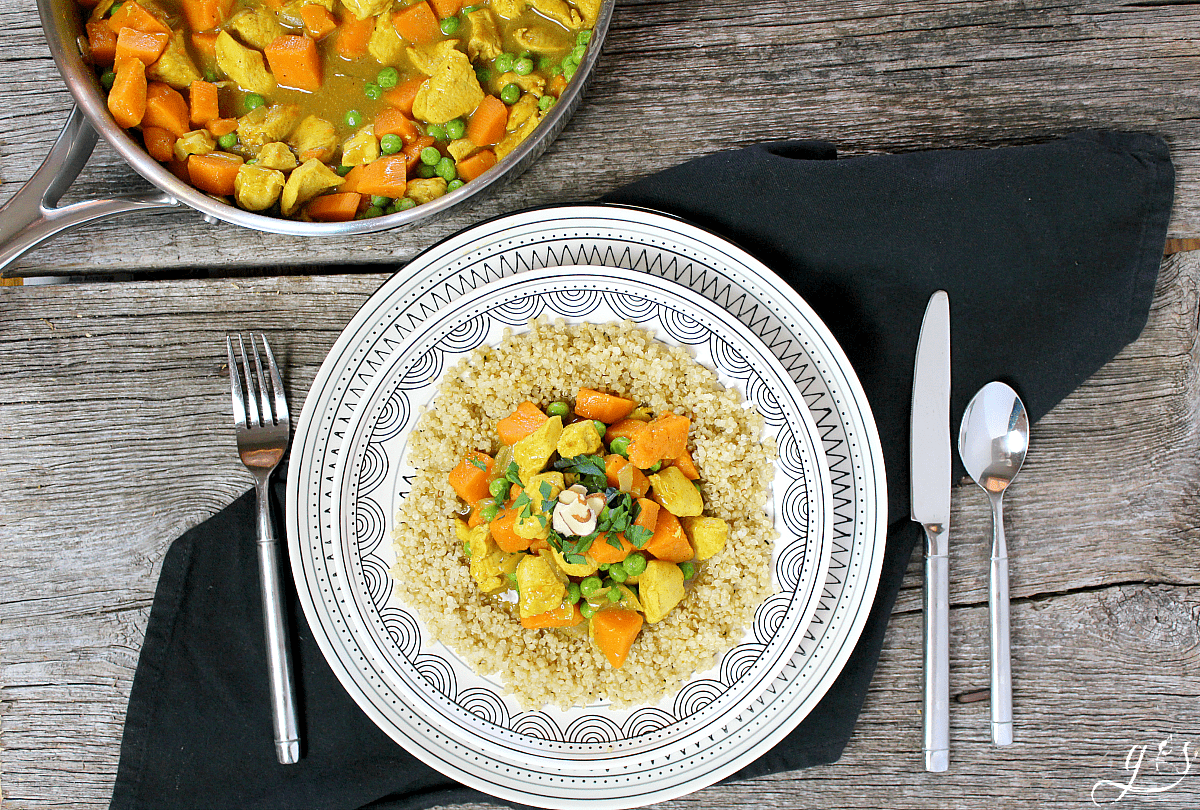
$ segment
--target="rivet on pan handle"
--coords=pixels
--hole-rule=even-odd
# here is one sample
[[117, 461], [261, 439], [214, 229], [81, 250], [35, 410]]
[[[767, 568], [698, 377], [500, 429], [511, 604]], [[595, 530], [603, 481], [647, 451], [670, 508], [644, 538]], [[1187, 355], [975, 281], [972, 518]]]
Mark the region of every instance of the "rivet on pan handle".
[[116, 198], [84, 201], [57, 208], [57, 203], [76, 178], [90, 156], [97, 140], [97, 135], [77, 106], [73, 108], [67, 122], [45, 160], [28, 181], [0, 209], [0, 276], [5, 275], [6, 268], [22, 255], [55, 235], [91, 221], [130, 212], [177, 207], [179, 203], [172, 196], [160, 191], [143, 193]]

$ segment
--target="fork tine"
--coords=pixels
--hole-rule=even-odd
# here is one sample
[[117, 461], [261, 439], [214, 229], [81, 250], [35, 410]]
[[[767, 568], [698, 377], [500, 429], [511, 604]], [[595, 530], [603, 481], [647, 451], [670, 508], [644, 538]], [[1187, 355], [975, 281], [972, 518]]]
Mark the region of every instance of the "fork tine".
[[[271, 408], [270, 397], [264, 370], [255, 337], [255, 333], [250, 333], [250, 349], [253, 356], [256, 375], [257, 387], [260, 399], [260, 408], [264, 425], [271, 425], [275, 423]], [[260, 332], [257, 336], [259, 340], [266, 340]]]
[[277, 422], [289, 422], [289, 413], [282, 381], [275, 359], [264, 334], [260, 335], [267, 359], [274, 396], [274, 407]]
[[254, 381], [242, 336], [238, 334], [242, 365], [246, 378], [246, 390], [247, 422], [251, 428], [262, 426], [259, 414]]
[[231, 382], [231, 389], [233, 409], [236, 428], [244, 428], [246, 424], [246, 411], [243, 391], [237, 364], [232, 345], [231, 338], [227, 335], [227, 343], [228, 365]]

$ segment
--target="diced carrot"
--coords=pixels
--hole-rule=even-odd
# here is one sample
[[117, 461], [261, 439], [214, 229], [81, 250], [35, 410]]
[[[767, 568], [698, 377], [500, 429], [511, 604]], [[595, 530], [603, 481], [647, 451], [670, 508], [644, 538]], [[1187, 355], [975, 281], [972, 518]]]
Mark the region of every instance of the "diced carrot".
[[238, 118], [218, 118], [209, 121], [205, 127], [216, 139], [228, 133], [236, 131], [238, 124]]
[[417, 93], [428, 79], [424, 76], [417, 76], [401, 83], [383, 93], [381, 97], [385, 103], [402, 111], [407, 115], [411, 116], [414, 101]]
[[242, 158], [229, 153], [218, 151], [203, 155], [191, 155], [187, 162], [188, 172], [192, 185], [205, 192], [219, 196], [232, 196], [235, 189], [234, 180], [243, 163]]
[[86, 22], [86, 30], [88, 38], [90, 57], [92, 63], [98, 65], [112, 65], [115, 59], [117, 40], [117, 34], [102, 21]]
[[395, 134], [400, 136], [405, 143], [410, 143], [421, 134], [415, 122], [411, 119], [400, 109], [393, 107], [384, 107], [376, 116], [373, 126], [374, 134], [378, 139], [388, 134]]
[[437, 17], [426, 1], [422, 0], [395, 13], [392, 18], [393, 27], [398, 35], [413, 44], [422, 44], [431, 43], [443, 38]]
[[643, 421], [632, 419], [623, 419], [608, 426], [604, 439], [607, 444], [611, 444], [614, 439], [619, 437], [623, 437], [631, 439], [639, 432], [645, 429], [648, 423]]
[[488, 487], [491, 479], [492, 457], [479, 451], [470, 451], [449, 474], [449, 482], [461, 499], [467, 503], [472, 504], [479, 500], [489, 497]]
[[[353, 220], [358, 210], [361, 199], [361, 195], [355, 192], [339, 192], [331, 194], [324, 194], [316, 197], [309, 203], [306, 210], [309, 217], [316, 221], [346, 221]], [[471, 527], [479, 524], [470, 522]], [[475, 520], [475, 510], [471, 517]]]
[[463, 4], [462, 0], [430, 0], [432, 6], [438, 17], [442, 19], [457, 15], [461, 11]]
[[666, 413], [658, 416], [648, 424], [646, 430], [640, 432], [632, 438], [628, 450], [628, 459], [640, 469], [646, 469], [661, 461], [677, 458], [687, 449], [687, 437], [691, 422], [688, 418], [672, 413]]
[[195, 32], [206, 31], [216, 28], [225, 22], [232, 8], [233, 0], [181, 0], [182, 8], [189, 27]]
[[610, 424], [615, 424], [629, 415], [636, 408], [636, 403], [631, 400], [607, 394], [588, 388], [580, 388], [576, 397], [575, 412], [580, 416]]
[[666, 509], [659, 509], [654, 536], [642, 549], [658, 559], [675, 563], [683, 562], [693, 559], [695, 555], [694, 549], [689, 542], [678, 518]]
[[[484, 506], [490, 503], [494, 503], [493, 499], [489, 498], [475, 502], [472, 506], [467, 522], [468, 528], [474, 528], [486, 522], [483, 518], [482, 511]], [[358, 196], [361, 200], [361, 195], [353, 195]], [[322, 199], [320, 197], [315, 199]]]
[[361, 174], [356, 178], [355, 189], [358, 193], [366, 195], [375, 195], [393, 198], [403, 197], [406, 189], [407, 165], [406, 157], [401, 154], [383, 156], [368, 164], [361, 166]]
[[335, 36], [334, 46], [337, 53], [344, 59], [352, 61], [361, 58], [367, 54], [367, 46], [375, 26], [375, 21], [372, 16], [364, 20], [359, 20], [351, 15], [342, 21]]
[[506, 126], [509, 112], [507, 106], [499, 99], [494, 96], [488, 95], [481, 101], [472, 114], [465, 131], [466, 137], [477, 146], [491, 146], [500, 142], [506, 134]]
[[210, 64], [215, 63], [215, 42], [218, 36], [218, 32], [207, 31], [191, 34], [191, 40], [193, 47], [202, 60]]
[[405, 157], [407, 170], [411, 174], [418, 163], [420, 159], [420, 152], [427, 146], [433, 145], [436, 141], [432, 136], [422, 135], [415, 138], [404, 146], [401, 152]]
[[[599, 564], [610, 564], [622, 561], [634, 550], [634, 546], [621, 534], [600, 533], [594, 539], [587, 553], [590, 558]], [[609, 538], [614, 538], [621, 544], [619, 549], [608, 542]]]
[[148, 84], [145, 114], [142, 123], [146, 126], [156, 126], [168, 130], [178, 138], [190, 130], [188, 105], [181, 94], [163, 82], [151, 82]]
[[484, 149], [456, 163], [458, 175], [465, 181], [473, 180], [495, 165], [497, 161], [494, 151]]
[[548, 540], [540, 538], [535, 538], [530, 540], [529, 547], [529, 552], [536, 552], [543, 549], [549, 549], [550, 547]]
[[620, 669], [626, 660], [633, 643], [642, 628], [643, 619], [640, 613], [635, 610], [614, 607], [598, 611], [591, 617], [591, 635], [596, 645], [605, 656], [614, 669]]
[[319, 41], [332, 32], [337, 28], [337, 22], [331, 12], [323, 6], [315, 3], [307, 3], [302, 5], [299, 12], [306, 32], [315, 40]]
[[505, 510], [494, 520], [489, 523], [489, 532], [500, 549], [508, 553], [512, 553], [529, 549], [529, 540], [521, 537], [515, 533], [515, 523], [518, 516], [517, 510], [509, 508]]
[[307, 36], [286, 34], [276, 37], [264, 50], [264, 54], [275, 77], [280, 85], [312, 92], [319, 90], [324, 82], [321, 61], [315, 41]]
[[189, 184], [191, 183], [190, 175], [185, 161], [181, 161], [173, 156], [166, 164], [169, 171], [184, 183]]
[[116, 64], [114, 82], [107, 96], [107, 107], [120, 127], [129, 128], [140, 124], [146, 112], [147, 90], [147, 82], [145, 74], [145, 64], [138, 59], [127, 59]]
[[639, 497], [636, 502], [639, 508], [638, 513], [638, 517], [634, 520], [634, 525], [645, 529], [653, 534], [657, 526], [659, 512], [661, 507], [658, 503], [648, 498], [643, 498]]
[[528, 629], [533, 629], [553, 627], [571, 627], [582, 623], [584, 619], [577, 604], [567, 604], [543, 613], [532, 616], [520, 618], [522, 626]]
[[171, 36], [171, 29], [160, 19], [135, 0], [127, 0], [107, 18], [106, 22], [111, 29], [119, 34], [120, 30], [124, 28], [130, 28], [147, 33], [164, 33]]
[[173, 148], [177, 137], [167, 130], [160, 127], [142, 125], [142, 132], [143, 140], [148, 153], [156, 160], [162, 162], [169, 162], [173, 156]]
[[524, 401], [509, 416], [499, 420], [496, 427], [497, 433], [502, 444], [510, 446], [536, 431], [548, 418], [537, 405], [530, 401]]
[[613, 453], [605, 456], [605, 472], [608, 485], [612, 487], [619, 487], [619, 472], [625, 467], [630, 467], [632, 474], [632, 482], [629, 492], [636, 497], [641, 498], [648, 493], [650, 486], [649, 480], [645, 474], [621, 455]]
[[561, 74], [550, 79], [546, 87], [546, 92], [556, 98], [561, 96], [567, 85], [567, 79]]
[[133, 28], [126, 27], [121, 29], [118, 34], [115, 55], [116, 60], [131, 58], [139, 59], [148, 66], [156, 62], [165, 50], [171, 35], [160, 32], [143, 32]]
[[215, 84], [201, 80], [194, 80], [189, 87], [189, 100], [190, 120], [193, 125], [204, 127], [212, 121], [220, 117], [218, 89]]
[[674, 466], [680, 469], [684, 476], [690, 480], [695, 481], [701, 477], [690, 452], [685, 449], [683, 453], [664, 466]]

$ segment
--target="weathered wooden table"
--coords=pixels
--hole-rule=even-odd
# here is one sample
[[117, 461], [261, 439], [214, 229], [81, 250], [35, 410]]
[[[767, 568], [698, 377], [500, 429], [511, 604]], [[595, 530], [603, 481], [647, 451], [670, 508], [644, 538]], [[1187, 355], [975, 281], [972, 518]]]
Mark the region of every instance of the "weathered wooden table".
[[[0, 776], [8, 808], [105, 807], [116, 768], [125, 705], [161, 560], [170, 540], [236, 498], [250, 483], [233, 452], [222, 337], [250, 327], [265, 329], [286, 365], [291, 401], [300, 403], [326, 351], [361, 302], [395, 269], [437, 239], [482, 218], [533, 204], [589, 199], [632, 179], [700, 154], [765, 139], [823, 137], [849, 153], [1021, 143], [1090, 127], [1149, 130], [1167, 137], [1179, 172], [1172, 237], [1200, 238], [1200, 96], [1194, 80], [1200, 12], [1196, 5], [1152, 2], [815, 2], [622, 2], [591, 92], [573, 121], [540, 162], [506, 189], [479, 204], [408, 232], [303, 241], [203, 223], [195, 213], [173, 212], [101, 223], [65, 236], [21, 260], [16, 275], [108, 275], [137, 281], [0, 288], [0, 712]], [[671, 805], [681, 807], [927, 808], [1136, 806], [1193, 807], [1200, 803], [1200, 367], [1197, 331], [1200, 252], [1166, 259], [1144, 336], [1035, 426], [1029, 460], [1007, 502], [1012, 561], [1014, 698], [1018, 743], [1003, 750], [989, 745], [987, 702], [952, 702], [952, 767], [946, 775], [925, 774], [921, 758], [920, 571], [914, 562], [892, 619], [885, 650], [853, 740], [839, 764], [708, 789]], [[41, 37], [31, 1], [0, 7], [0, 201], [34, 170], [56, 135], [70, 104]], [[990, 521], [982, 493], [965, 481], [954, 491], [951, 691], [960, 698], [987, 687], [987, 556]], [[109, 149], [100, 148], [69, 199], [101, 196], [144, 185]]]

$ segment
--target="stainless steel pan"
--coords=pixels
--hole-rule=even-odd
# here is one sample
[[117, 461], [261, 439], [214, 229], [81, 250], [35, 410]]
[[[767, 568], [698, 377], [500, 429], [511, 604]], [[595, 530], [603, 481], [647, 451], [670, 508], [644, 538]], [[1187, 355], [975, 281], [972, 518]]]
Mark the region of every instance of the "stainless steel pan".
[[[130, 212], [189, 206], [211, 221], [219, 220], [265, 232], [295, 235], [334, 235], [373, 232], [402, 226], [440, 214], [519, 175], [558, 135], [577, 107], [597, 61], [612, 16], [613, 0], [603, 3], [587, 53], [568, 88], [534, 133], [491, 171], [436, 200], [399, 213], [371, 219], [337, 223], [300, 222], [248, 212], [217, 200], [180, 181], [114, 122], [107, 109], [105, 96], [92, 66], [84, 61], [78, 44], [84, 35], [83, 21], [75, 0], [36, 0], [49, 49], [77, 105], [45, 161], [28, 182], [0, 210], [0, 274], [22, 254], [59, 233], [91, 221]], [[59, 199], [82, 170], [96, 142], [97, 134], [109, 142], [136, 172], [157, 187], [158, 191], [110, 199], [93, 200], [57, 207]]]

